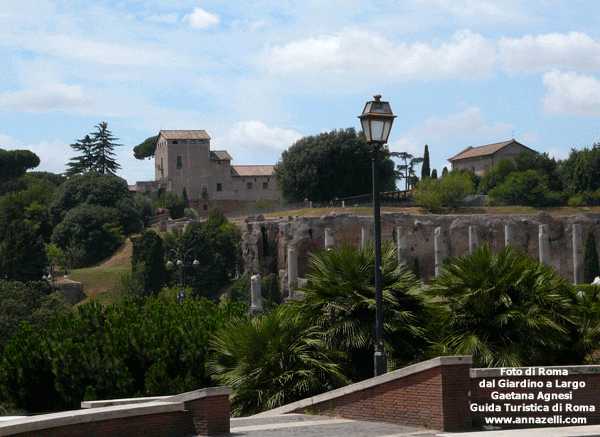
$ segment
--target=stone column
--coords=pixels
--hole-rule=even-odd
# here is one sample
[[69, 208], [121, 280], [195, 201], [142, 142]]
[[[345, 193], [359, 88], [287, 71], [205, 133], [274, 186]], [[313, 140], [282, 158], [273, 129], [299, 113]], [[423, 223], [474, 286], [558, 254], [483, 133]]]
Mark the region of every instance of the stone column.
[[293, 249], [288, 249], [288, 280], [289, 298], [292, 299], [294, 295], [294, 293], [298, 286], [298, 257], [297, 252]]
[[437, 227], [434, 232], [434, 244], [435, 266], [435, 275], [436, 277], [441, 275], [441, 268], [443, 261], [443, 245], [441, 227]]
[[548, 225], [539, 225], [539, 262], [544, 265], [549, 265], [550, 263], [549, 236], [548, 231]]
[[324, 244], [326, 249], [332, 248], [334, 245], [334, 238], [333, 233], [331, 228], [326, 228], [325, 231], [325, 242]]
[[514, 247], [514, 225], [505, 225], [505, 247], [508, 246]]
[[406, 230], [402, 227], [396, 227], [396, 235], [397, 245], [398, 261], [403, 262], [401, 261], [407, 262], [407, 252], [408, 254], [407, 245], [407, 241]]
[[361, 248], [365, 248], [369, 243], [370, 239], [370, 229], [368, 228], [364, 228], [364, 226], [361, 230]]
[[469, 242], [469, 252], [472, 253], [477, 249], [478, 245], [478, 240], [477, 227], [475, 226], [469, 226], [468, 228]]
[[345, 208], [346, 207], [345, 202], [346, 201], [342, 200], [342, 208]]
[[253, 275], [251, 278], [251, 305], [249, 311], [249, 313], [255, 316], [255, 317], [262, 313], [263, 311], [261, 300], [261, 279], [260, 275]]
[[580, 224], [572, 224], [573, 242], [573, 263], [574, 285], [583, 284], [583, 254], [584, 250], [582, 232], [582, 228]]

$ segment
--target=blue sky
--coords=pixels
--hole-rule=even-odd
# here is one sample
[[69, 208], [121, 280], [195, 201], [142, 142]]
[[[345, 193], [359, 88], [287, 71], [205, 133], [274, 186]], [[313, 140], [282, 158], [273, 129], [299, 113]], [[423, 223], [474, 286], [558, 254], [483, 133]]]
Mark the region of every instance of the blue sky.
[[161, 129], [205, 129], [213, 139], [213, 150], [227, 149], [237, 164], [274, 164], [292, 143], [303, 136], [351, 126], [359, 129], [358, 115], [373, 94], [381, 93], [397, 116], [390, 138], [390, 149], [420, 156], [428, 143], [433, 167], [440, 173], [448, 158], [465, 148], [514, 138], [533, 149], [564, 159], [570, 150], [588, 147], [600, 140], [600, 1], [445, 0], [326, 0], [199, 1], [177, 0], [99, 1], [0, 0], [0, 149], [31, 149], [43, 160], [38, 170], [62, 172], [73, 152], [69, 144], [91, 132], [103, 120], [124, 146], [117, 149], [120, 175], [131, 183], [154, 178], [153, 162], [133, 159], [132, 148]]

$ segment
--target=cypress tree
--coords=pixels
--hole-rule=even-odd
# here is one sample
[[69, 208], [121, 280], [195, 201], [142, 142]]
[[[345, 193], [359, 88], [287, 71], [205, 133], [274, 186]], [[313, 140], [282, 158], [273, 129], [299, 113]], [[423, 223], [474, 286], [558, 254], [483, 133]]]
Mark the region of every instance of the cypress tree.
[[591, 230], [587, 235], [584, 248], [583, 269], [584, 283], [589, 284], [593, 282], [596, 276], [600, 276], [600, 267], [597, 249], [594, 235], [593, 230]]
[[442, 176], [444, 176], [448, 174], [448, 170], [447, 167], [443, 167], [442, 174]]
[[431, 174], [431, 179], [438, 179], [437, 170], [438, 169], [432, 169]]
[[425, 145], [424, 152], [423, 161], [421, 171], [421, 178], [422, 180], [430, 177], [430, 160], [428, 146], [429, 145]]

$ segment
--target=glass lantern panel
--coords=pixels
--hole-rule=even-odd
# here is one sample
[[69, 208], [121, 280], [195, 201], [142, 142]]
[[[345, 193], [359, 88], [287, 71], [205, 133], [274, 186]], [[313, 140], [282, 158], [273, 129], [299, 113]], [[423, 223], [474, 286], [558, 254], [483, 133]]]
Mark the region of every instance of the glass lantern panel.
[[372, 138], [373, 141], [382, 142], [380, 141], [385, 141], [384, 132], [385, 134], [385, 124], [384, 120], [380, 120], [374, 119], [375, 120], [371, 120]]
[[365, 137], [366, 140], [369, 141], [371, 140], [371, 133], [370, 126], [370, 122], [369, 120], [365, 118], [366, 119], [361, 119], [361, 123]]

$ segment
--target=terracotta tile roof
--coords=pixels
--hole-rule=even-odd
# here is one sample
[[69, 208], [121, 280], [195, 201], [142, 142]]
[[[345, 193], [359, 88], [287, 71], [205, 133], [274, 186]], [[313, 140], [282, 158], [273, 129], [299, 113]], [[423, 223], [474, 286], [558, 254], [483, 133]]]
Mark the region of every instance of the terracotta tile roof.
[[205, 130], [162, 130], [158, 133], [168, 140], [191, 139], [201, 139], [208, 140], [212, 138], [207, 134]]
[[213, 160], [227, 160], [231, 161], [233, 158], [231, 157], [227, 151], [210, 151], [210, 159]]
[[527, 149], [530, 149], [513, 139], [511, 140], [497, 143], [476, 147], [469, 147], [465, 149], [456, 155], [448, 159], [448, 161], [451, 161], [472, 158], [476, 157], [492, 155], [507, 146], [514, 143], [519, 145]]
[[240, 165], [238, 166], [232, 166], [231, 169], [232, 176], [244, 177], [265, 176], [274, 176], [274, 165]]

